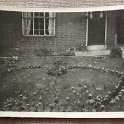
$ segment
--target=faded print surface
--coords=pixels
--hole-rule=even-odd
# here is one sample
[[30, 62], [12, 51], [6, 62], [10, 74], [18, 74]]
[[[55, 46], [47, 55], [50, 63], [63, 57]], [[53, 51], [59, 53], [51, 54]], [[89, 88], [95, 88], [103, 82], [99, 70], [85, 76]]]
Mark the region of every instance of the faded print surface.
[[1, 87], [0, 94], [0, 111], [32, 112], [104, 112], [111, 112], [124, 111], [124, 71], [123, 48], [124, 37], [123, 36], [124, 31], [123, 10], [118, 11], [80, 12], [75, 13], [73, 12], [62, 13], [62, 12], [57, 13], [45, 12], [24, 12], [0, 11], [0, 83]]

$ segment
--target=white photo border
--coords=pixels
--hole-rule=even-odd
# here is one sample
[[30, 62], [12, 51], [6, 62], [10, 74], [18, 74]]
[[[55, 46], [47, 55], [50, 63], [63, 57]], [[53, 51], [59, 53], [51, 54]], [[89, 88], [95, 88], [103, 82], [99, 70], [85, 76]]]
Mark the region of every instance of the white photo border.
[[124, 112], [14, 112], [8, 111], [10, 112], [0, 112], [0, 117], [10, 117], [25, 118], [124, 118]]
[[[0, 111], [0, 117], [10, 117], [27, 118], [124, 118], [124, 112], [21, 112], [5, 111]], [[7, 11], [13, 11], [30, 12], [42, 12], [40, 11], [45, 12], [84, 12], [101, 11], [107, 11], [118, 10], [122, 10], [124, 9], [124, 5], [108, 6], [93, 7], [81, 8], [22, 8], [11, 6], [4, 6], [0, 5], [0, 10]]]

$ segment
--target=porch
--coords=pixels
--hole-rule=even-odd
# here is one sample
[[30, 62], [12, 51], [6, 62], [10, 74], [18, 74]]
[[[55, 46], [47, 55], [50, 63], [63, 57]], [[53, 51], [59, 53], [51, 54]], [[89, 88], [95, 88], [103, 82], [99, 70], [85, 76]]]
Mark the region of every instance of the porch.
[[75, 55], [78, 56], [98, 56], [109, 55], [110, 53], [110, 49], [115, 46], [117, 46], [121, 48], [122, 49], [123, 57], [124, 58], [124, 23], [124, 16], [123, 18], [124, 11], [122, 10], [120, 11], [116, 11], [111, 14], [108, 12], [92, 12], [88, 13], [87, 17], [86, 34], [86, 43], [85, 45], [87, 50], [85, 51], [75, 51]]
[[110, 54], [110, 50], [95, 50], [91, 51], [82, 51], [84, 52], [80, 51], [75, 51], [75, 56], [100, 56], [109, 55]]
[[[110, 51], [112, 50], [105, 48], [101, 47], [101, 49], [99, 45], [95, 45], [93, 46], [87, 47], [87, 50], [85, 51], [75, 51], [75, 56], [101, 56], [110, 55]], [[120, 49], [121, 47], [122, 53], [122, 58], [124, 58], [124, 45], [119, 45]]]

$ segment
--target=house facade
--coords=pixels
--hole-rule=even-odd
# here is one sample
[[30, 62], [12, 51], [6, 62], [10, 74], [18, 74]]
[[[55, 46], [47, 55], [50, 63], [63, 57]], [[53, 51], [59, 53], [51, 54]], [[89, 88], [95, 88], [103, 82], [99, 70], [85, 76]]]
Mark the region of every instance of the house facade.
[[100, 49], [100, 50], [104, 49], [108, 49], [116, 45], [118, 45], [123, 46], [124, 42], [124, 18], [123, 16], [124, 12], [123, 10], [117, 11], [108, 11], [86, 12], [53, 12], [24, 12], [18, 11], [20, 12], [14, 11], [0, 11], [0, 47], [6, 49], [10, 48], [14, 49], [17, 48], [24, 53], [24, 56], [33, 55], [35, 50], [45, 48], [50, 49], [56, 52], [56, 53], [60, 53], [65, 51], [70, 48], [79, 48], [81, 45], [89, 50]]

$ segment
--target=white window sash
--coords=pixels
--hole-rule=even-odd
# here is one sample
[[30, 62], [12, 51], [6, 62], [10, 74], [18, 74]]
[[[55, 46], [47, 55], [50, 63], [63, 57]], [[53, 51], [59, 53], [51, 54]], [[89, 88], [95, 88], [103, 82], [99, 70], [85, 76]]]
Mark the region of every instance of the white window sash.
[[[44, 20], [44, 30], [43, 28], [44, 34], [42, 35], [39, 34], [41, 33], [35, 34], [34, 33], [34, 24], [35, 18], [34, 20], [34, 15], [35, 11], [34, 13], [33, 11], [33, 16], [31, 16], [32, 13], [27, 12], [23, 12], [25, 13], [22, 13], [22, 31], [23, 35], [30, 36], [36, 36], [34, 35], [39, 36], [51, 36], [55, 35], [55, 20], [56, 14], [51, 12], [49, 13], [49, 17], [47, 17], [47, 20], [49, 18], [48, 29], [46, 29], [46, 25], [45, 27], [46, 23], [45, 13], [44, 11], [44, 16], [43, 17], [39, 17], [39, 18], [43, 18]], [[33, 22], [33, 26], [31, 30], [31, 27], [31, 19]], [[49, 34], [46, 34], [46, 30], [48, 30]], [[32, 34], [30, 34], [30, 31], [33, 30]], [[38, 30], [41, 30], [39, 27]]]

